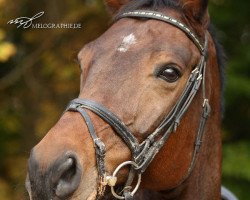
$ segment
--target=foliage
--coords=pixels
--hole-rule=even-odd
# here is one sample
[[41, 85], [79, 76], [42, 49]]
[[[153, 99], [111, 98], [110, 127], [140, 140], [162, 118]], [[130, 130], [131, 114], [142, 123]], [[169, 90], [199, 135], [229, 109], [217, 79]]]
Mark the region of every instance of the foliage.
[[[0, 41], [0, 52], [0, 88], [1, 92], [0, 101], [1, 106], [0, 113], [0, 157], [1, 161], [0, 166], [0, 200], [13, 200], [28, 199], [24, 187], [27, 165], [27, 160], [30, 150], [44, 135], [48, 130], [56, 121], [62, 112], [67, 102], [78, 94], [79, 82], [79, 68], [75, 62], [76, 54], [84, 44], [92, 40], [105, 31], [108, 24], [109, 19], [101, 1], [83, 1], [79, 0], [63, 1], [45, 1], [33, 2], [21, 0], [13, 2], [0, 1], [0, 22], [1, 26]], [[17, 29], [16, 26], [7, 25], [7, 22], [11, 19], [22, 16], [32, 16], [44, 9], [46, 14], [40, 19], [46, 22], [61, 23], [81, 23], [83, 27], [82, 29]]]
[[[104, 32], [108, 26], [110, 19], [107, 14], [101, 0], [81, 0], [27, 1], [23, 0], [13, 1], [0, 0], [0, 103], [1, 107], [0, 112], [0, 200], [14, 200], [27, 199], [27, 194], [24, 189], [24, 183], [26, 171], [26, 163], [30, 149], [39, 141], [50, 127], [55, 123], [67, 102], [78, 94], [79, 82], [79, 70], [77, 65], [74, 61], [77, 53], [82, 46]], [[210, 0], [210, 12], [212, 20], [219, 29], [218, 34], [219, 39], [225, 48], [228, 57], [227, 74], [227, 81], [225, 95], [225, 115], [223, 127], [224, 148], [223, 153], [224, 158], [223, 165], [223, 183], [230, 188], [243, 200], [249, 198], [248, 191], [250, 184], [250, 164], [249, 160], [250, 150], [249, 134], [250, 109], [249, 105], [250, 95], [250, 69], [248, 65], [250, 61], [250, 34], [249, 13], [250, 1], [242, 0], [236, 2], [232, 0]], [[32, 16], [42, 10], [46, 13], [40, 20], [44, 22], [52, 22], [56, 23], [66, 22], [79, 23], [83, 24], [83, 29], [18, 29], [14, 26], [7, 25], [8, 20], [23, 16]]]
[[210, 7], [210, 12], [212, 16], [212, 20], [220, 30], [218, 33], [220, 39], [226, 51], [228, 59], [227, 71], [227, 82], [225, 94], [226, 102], [225, 106], [226, 108], [224, 123], [225, 130], [234, 134], [227, 135], [227, 140], [231, 140], [250, 139], [250, 134], [249, 136], [250, 129], [247, 125], [250, 120], [250, 109], [249, 105], [250, 95], [250, 70], [249, 66], [250, 60], [250, 33], [249, 12], [250, 2], [242, 0], [236, 2], [232, 0], [222, 0], [218, 1], [214, 0]]
[[210, 12], [212, 20], [219, 29], [218, 34], [220, 40], [225, 48], [228, 59], [226, 75], [225, 105], [225, 109], [223, 125], [224, 129], [223, 134], [224, 141], [223, 150], [223, 183], [234, 191], [241, 200], [246, 200], [250, 198], [248, 191], [250, 187], [250, 159], [250, 147], [249, 143], [250, 137], [250, 129], [249, 125], [250, 119], [250, 108], [249, 104], [250, 100], [250, 70], [249, 66], [250, 62], [250, 25], [249, 21], [250, 13], [249, 14], [250, 1], [242, 0], [236, 2], [232, 0], [213, 0], [210, 5]]

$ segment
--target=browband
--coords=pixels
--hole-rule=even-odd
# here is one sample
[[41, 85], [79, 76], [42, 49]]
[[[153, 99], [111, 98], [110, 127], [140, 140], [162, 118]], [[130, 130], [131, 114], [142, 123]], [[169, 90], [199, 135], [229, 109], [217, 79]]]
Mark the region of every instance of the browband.
[[132, 11], [123, 13], [115, 18], [118, 19], [125, 18], [129, 17], [142, 18], [154, 19], [162, 21], [170, 24], [178, 28], [188, 35], [187, 36], [194, 42], [194, 43], [202, 54], [204, 54], [205, 47], [202, 44], [198, 38], [186, 25], [171, 17], [165, 15], [159, 12], [146, 10], [135, 10], [137, 11]]

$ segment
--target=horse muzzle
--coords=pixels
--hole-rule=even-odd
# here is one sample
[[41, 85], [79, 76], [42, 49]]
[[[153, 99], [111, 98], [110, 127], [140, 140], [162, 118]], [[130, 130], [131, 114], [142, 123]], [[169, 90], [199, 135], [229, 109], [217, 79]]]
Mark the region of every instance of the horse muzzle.
[[77, 156], [75, 152], [68, 151], [60, 156], [54, 161], [46, 166], [43, 166], [36, 157], [34, 151], [32, 151], [29, 161], [29, 166], [28, 175], [26, 181], [26, 187], [29, 193], [31, 199], [37, 200], [40, 199], [65, 199], [72, 195], [76, 191], [80, 184], [82, 172], [82, 168], [80, 164]]

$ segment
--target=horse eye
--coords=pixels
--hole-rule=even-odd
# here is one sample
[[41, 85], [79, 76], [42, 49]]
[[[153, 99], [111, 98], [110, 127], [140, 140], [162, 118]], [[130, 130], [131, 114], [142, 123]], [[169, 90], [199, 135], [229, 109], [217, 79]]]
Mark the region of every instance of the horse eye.
[[171, 67], [167, 67], [160, 71], [159, 70], [158, 77], [159, 77], [166, 81], [171, 83], [177, 81], [181, 76], [181, 74], [179, 70], [174, 67], [170, 66]]

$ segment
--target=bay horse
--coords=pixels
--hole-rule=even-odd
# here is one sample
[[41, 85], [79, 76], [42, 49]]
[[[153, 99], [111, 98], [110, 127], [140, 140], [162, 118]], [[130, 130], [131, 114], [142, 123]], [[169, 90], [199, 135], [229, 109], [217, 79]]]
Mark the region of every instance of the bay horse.
[[78, 54], [78, 58], [81, 68], [81, 81], [79, 97], [70, 102], [60, 119], [39, 143], [32, 149], [28, 164], [28, 173], [26, 181], [26, 186], [31, 200], [57, 200], [134, 199], [216, 200], [221, 199], [221, 101], [223, 69], [219, 48], [209, 29], [210, 25], [208, 10], [208, 0], [108, 0], [105, 2], [114, 16], [114, 21], [110, 28], [96, 40], [84, 46]]

